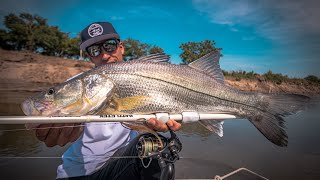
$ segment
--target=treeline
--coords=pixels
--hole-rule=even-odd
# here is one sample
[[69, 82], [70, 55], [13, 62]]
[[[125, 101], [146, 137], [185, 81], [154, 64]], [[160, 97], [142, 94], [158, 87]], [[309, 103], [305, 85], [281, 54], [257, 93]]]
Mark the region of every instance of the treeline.
[[[45, 55], [63, 57], [77, 59], [89, 59], [84, 52], [80, 57], [80, 47], [79, 49], [80, 41], [79, 32], [76, 37], [69, 37], [70, 33], [63, 32], [56, 26], [50, 26], [45, 18], [27, 13], [20, 13], [18, 15], [11, 13], [4, 17], [4, 21], [5, 29], [0, 29], [0, 48], [8, 50], [15, 50], [19, 51], [23, 50]], [[251, 72], [241, 71], [230, 71], [232, 72], [223, 71], [224, 75], [228, 77], [228, 76], [238, 81], [242, 79], [254, 79], [273, 82], [279, 84], [286, 82], [290, 82], [302, 84], [307, 83], [320, 84], [320, 80], [317, 76], [310, 75], [302, 79], [290, 78], [288, 76], [274, 73], [270, 71], [264, 74], [260, 75], [252, 71]], [[188, 64], [212, 51], [220, 51], [223, 49], [215, 47], [216, 43], [212, 40], [206, 40], [199, 42], [189, 42], [183, 43], [178, 47], [183, 51], [180, 55], [183, 64]], [[124, 56], [125, 60], [135, 59], [145, 55], [165, 52], [162, 48], [155, 45], [152, 45], [130, 38], [122, 40], [125, 47], [125, 52]]]
[[[4, 17], [4, 21], [5, 29], [0, 29], [0, 47], [7, 50], [28, 51], [40, 54], [52, 56], [64, 57], [78, 59], [80, 58], [80, 49], [79, 47], [80, 41], [79, 32], [77, 36], [71, 38], [69, 33], [63, 32], [56, 26], [50, 26], [45, 18], [27, 13], [20, 13], [18, 15], [11, 13]], [[220, 50], [222, 48], [215, 48], [215, 42], [212, 40], [207, 40], [200, 42], [189, 42], [181, 44], [180, 47], [183, 51], [180, 56], [184, 65], [204, 55], [209, 52], [216, 50]], [[155, 45], [152, 45], [135, 40], [131, 38], [129, 38], [122, 41], [125, 47], [125, 55], [124, 53], [125, 60], [135, 59], [145, 55], [165, 52], [162, 48]], [[88, 58], [84, 52], [81, 57]]]
[[21, 13], [18, 15], [11, 13], [4, 17], [4, 24], [7, 29], [0, 29], [0, 36], [1, 48], [9, 50], [14, 50], [21, 51], [21, 50], [33, 52], [45, 55], [63, 57], [68, 57], [79, 56], [79, 44], [80, 40], [79, 37], [70, 38], [68, 33], [63, 32], [56, 26], [49, 26], [47, 20], [37, 15], [32, 15], [28, 13]]
[[266, 73], [262, 74], [258, 74], [252, 71], [247, 72], [245, 71], [224, 71], [223, 69], [223, 72], [224, 76], [234, 80], [239, 81], [243, 79], [252, 80], [254, 80], [272, 82], [276, 84], [287, 83], [291, 83], [299, 85], [320, 85], [320, 80], [317, 76], [311, 75], [306, 76], [308, 77], [302, 78], [291, 78], [286, 75], [282, 75], [281, 73], [274, 73], [270, 70]]

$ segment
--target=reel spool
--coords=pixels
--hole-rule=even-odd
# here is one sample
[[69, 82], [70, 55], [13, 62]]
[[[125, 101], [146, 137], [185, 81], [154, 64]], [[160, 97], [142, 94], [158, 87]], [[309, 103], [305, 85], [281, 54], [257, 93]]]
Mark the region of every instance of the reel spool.
[[166, 161], [167, 162], [173, 163], [180, 158], [179, 157], [178, 153], [182, 150], [182, 145], [180, 141], [174, 132], [170, 131], [171, 138], [167, 138], [159, 134], [158, 134], [157, 138], [155, 135], [149, 133], [147, 134], [142, 134], [140, 137], [136, 146], [138, 153], [138, 155], [140, 159], [149, 158], [162, 159]]
[[[143, 167], [148, 168], [153, 158], [157, 160], [160, 168], [161, 169], [160, 180], [173, 180], [175, 175], [175, 171], [174, 164], [179, 158], [179, 153], [182, 149], [182, 145], [180, 141], [174, 132], [170, 131], [171, 138], [167, 138], [159, 134], [158, 138], [152, 134], [145, 134], [141, 135], [138, 142], [136, 146], [138, 153], [138, 155], [141, 160]], [[144, 159], [149, 158], [149, 163], [148, 161], [147, 166], [144, 161]]]
[[[166, 145], [166, 141], [162, 136], [160, 139], [151, 134], [145, 134], [140, 137], [138, 142], [137, 145], [138, 155], [140, 159], [153, 156], [156, 152], [158, 154], [159, 152], [163, 150]], [[162, 142], [159, 141], [161, 140]]]

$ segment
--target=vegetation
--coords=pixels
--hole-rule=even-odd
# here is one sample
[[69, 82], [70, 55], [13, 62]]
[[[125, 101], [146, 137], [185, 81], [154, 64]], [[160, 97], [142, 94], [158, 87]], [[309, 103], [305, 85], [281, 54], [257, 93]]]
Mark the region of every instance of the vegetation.
[[[47, 20], [37, 15], [32, 15], [28, 13], [22, 13], [18, 15], [11, 13], [5, 16], [4, 23], [6, 29], [0, 29], [0, 47], [7, 50], [29, 51], [45, 55], [63, 57], [79, 59], [80, 55], [80, 50], [79, 46], [80, 42], [80, 36], [70, 38], [68, 33], [61, 32], [57, 26], [52, 26], [48, 25]], [[146, 43], [142, 43], [138, 40], [134, 40], [130, 38], [123, 41], [126, 50], [125, 57], [126, 60], [134, 59], [148, 54], [161, 53], [165, 51], [156, 45], [152, 46]], [[83, 56], [87, 59], [87, 55], [84, 52]]]
[[320, 84], [320, 78], [317, 77], [313, 75], [310, 75], [304, 78], [304, 79], [312, 83], [316, 83]]
[[230, 71], [232, 72], [225, 71], [223, 70], [224, 77], [225, 76], [229, 76], [235, 78], [236, 81], [240, 81], [242, 79], [248, 79], [252, 80], [257, 78], [258, 74], [252, 71], [248, 72], [244, 71]]
[[8, 31], [1, 29], [1, 35], [0, 39], [2, 40], [1, 47], [5, 49], [16, 50], [39, 51], [43, 54], [50, 55], [54, 55], [61, 56], [68, 52], [64, 52], [65, 48], [65, 41], [67, 40], [68, 34], [60, 31], [58, 27], [54, 26], [50, 26], [47, 24], [47, 20], [39, 16], [26, 13], [22, 13], [19, 15], [12, 14], [12, 13], [6, 16], [5, 15], [4, 23]]
[[[47, 20], [37, 15], [32, 15], [28, 13], [21, 13], [18, 15], [11, 13], [4, 17], [4, 24], [7, 29], [0, 29], [0, 46], [2, 49], [24, 51], [29, 51], [45, 55], [55, 56], [79, 59], [80, 55], [80, 50], [79, 46], [80, 42], [79, 34], [75, 37], [69, 37], [69, 33], [61, 32], [57, 26], [52, 26], [48, 25]], [[301, 85], [311, 84], [314, 85], [320, 85], [320, 79], [312, 74], [303, 79], [291, 78], [285, 75], [274, 73], [271, 70], [264, 74], [260, 75], [252, 71], [248, 72], [244, 71], [230, 71], [232, 72], [223, 71], [224, 76], [239, 81], [243, 79], [255, 80], [273, 82], [277, 84], [285, 83], [293, 83]], [[208, 53], [214, 51], [219, 51], [223, 49], [215, 47], [216, 43], [212, 40], [205, 40], [200, 42], [192, 42], [182, 43], [179, 47], [183, 51], [180, 55], [183, 64], [188, 64]], [[145, 55], [165, 52], [162, 48], [155, 45], [150, 45], [130, 38], [123, 40], [126, 51], [125, 52], [125, 60], [135, 59]], [[83, 56], [87, 59], [86, 53], [81, 56]]]
[[215, 42], [212, 40], [203, 40], [205, 41], [197, 42], [193, 42], [183, 43], [178, 47], [184, 51], [180, 54], [180, 55], [183, 64], [188, 64], [201, 57], [213, 51], [219, 51], [223, 49], [221, 48], [216, 48], [215, 46]]
[[233, 80], [239, 81], [243, 79], [250, 80], [255, 80], [260, 81], [271, 82], [277, 84], [288, 83], [300, 85], [315, 85], [319, 86], [320, 84], [320, 79], [314, 75], [310, 75], [302, 79], [300, 78], [290, 78], [286, 75], [282, 75], [281, 73], [273, 73], [270, 69], [268, 72], [261, 75], [256, 73], [252, 71], [248, 72], [244, 71], [233, 71], [227, 72], [229, 71], [223, 71], [224, 76]]
[[287, 82], [289, 78], [288, 77], [288, 76], [280, 74], [274, 74], [270, 69], [267, 73], [263, 74], [263, 76], [265, 79], [265, 80], [273, 82], [277, 84], [281, 84], [283, 82]]
[[149, 55], [147, 54], [163, 53], [164, 51], [163, 49], [157, 46], [152, 46], [148, 44], [144, 43], [142, 43], [138, 40], [134, 40], [130, 38], [127, 39], [123, 41], [125, 52], [124, 56], [126, 61], [129, 60], [138, 58], [142, 56]]

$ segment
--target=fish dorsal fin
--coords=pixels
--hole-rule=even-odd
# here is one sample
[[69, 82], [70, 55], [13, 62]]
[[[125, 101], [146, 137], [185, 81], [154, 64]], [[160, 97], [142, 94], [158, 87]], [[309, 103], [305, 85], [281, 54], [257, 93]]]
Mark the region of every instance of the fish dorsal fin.
[[132, 61], [138, 61], [149, 62], [164, 63], [170, 63], [170, 56], [164, 53], [155, 53], [157, 54], [152, 54], [144, 56], [134, 60]]
[[193, 68], [204, 72], [211, 76], [216, 80], [221, 83], [224, 83], [224, 77], [221, 69], [220, 68], [219, 59], [221, 55], [220, 56], [220, 51], [213, 51], [198, 59], [193, 62], [191, 62], [188, 66]]

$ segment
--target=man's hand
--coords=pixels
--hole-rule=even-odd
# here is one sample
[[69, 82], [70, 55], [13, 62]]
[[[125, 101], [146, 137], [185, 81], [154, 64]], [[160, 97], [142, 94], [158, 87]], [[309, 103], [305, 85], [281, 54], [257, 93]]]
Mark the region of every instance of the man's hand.
[[[78, 123], [67, 123], [63, 124], [41, 124], [35, 128], [44, 128], [42, 129], [36, 129], [35, 132], [37, 138], [41, 141], [45, 142], [46, 146], [51, 147], [58, 145], [62, 147], [63, 146], [70, 142], [73, 142], [78, 139], [83, 132], [83, 127]], [[56, 128], [58, 127], [62, 127], [64, 128]], [[69, 127], [64, 127], [66, 126], [68, 126]]]
[[147, 122], [148, 127], [155, 130], [156, 131], [161, 132], [165, 132], [169, 130], [168, 127], [173, 131], [177, 131], [180, 130], [181, 126], [182, 125], [174, 120], [170, 120], [165, 124], [161, 122], [154, 118], [150, 118]]

